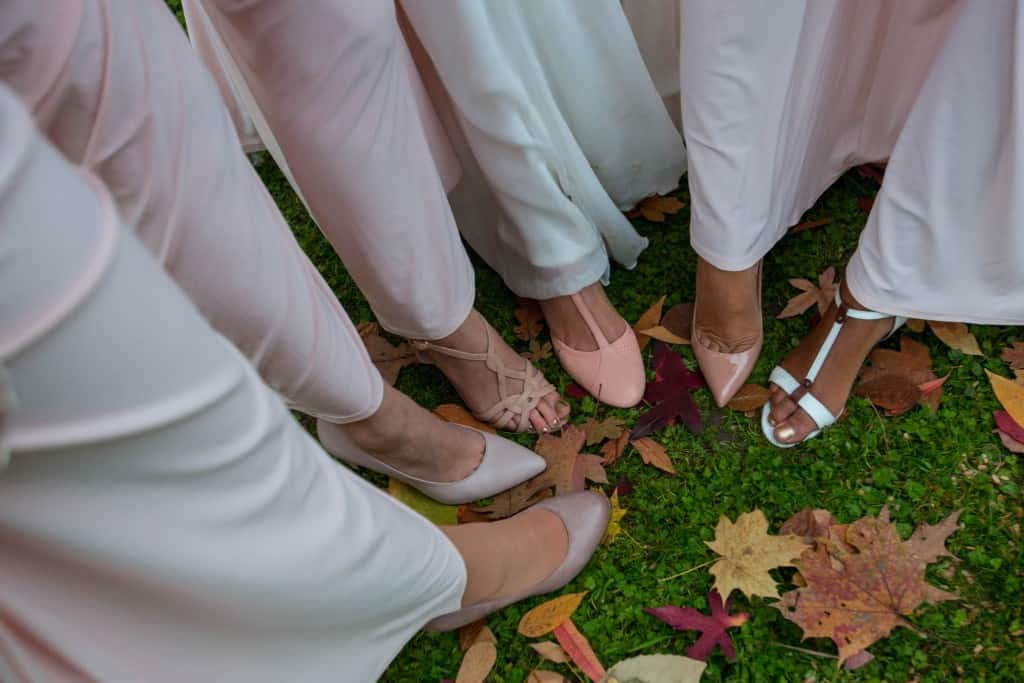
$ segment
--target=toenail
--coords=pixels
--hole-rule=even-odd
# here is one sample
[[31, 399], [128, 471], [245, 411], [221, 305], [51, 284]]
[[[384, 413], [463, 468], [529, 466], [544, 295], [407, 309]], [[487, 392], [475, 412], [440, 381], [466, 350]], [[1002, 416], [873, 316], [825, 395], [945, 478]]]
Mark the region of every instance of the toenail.
[[769, 415], [767, 419], [768, 424], [773, 427], [777, 426], [778, 422], [775, 418]]
[[788, 441], [792, 439], [795, 435], [795, 431], [792, 427], [787, 425], [776, 431], [776, 437], [781, 441]]
[[561, 424], [561, 420], [557, 418], [554, 418], [550, 423], [551, 428], [557, 427]]

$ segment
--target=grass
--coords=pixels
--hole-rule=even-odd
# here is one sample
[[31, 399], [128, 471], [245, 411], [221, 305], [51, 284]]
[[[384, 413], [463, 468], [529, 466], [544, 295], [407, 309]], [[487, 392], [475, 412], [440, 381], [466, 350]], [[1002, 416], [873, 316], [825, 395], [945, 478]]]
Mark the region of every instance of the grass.
[[[953, 510], [963, 509], [962, 526], [948, 544], [961, 561], [937, 563], [929, 578], [959, 593], [961, 601], [922, 608], [912, 620], [927, 638], [902, 628], [870, 649], [878, 659], [857, 672], [837, 672], [834, 660], [789, 648], [835, 653], [830, 641], [801, 641], [801, 631], [761, 599], [734, 598], [734, 608], [750, 612], [753, 618], [734, 635], [739, 658], [731, 664], [715, 654], [705, 675], [705, 681], [1007, 681], [1024, 679], [1024, 569], [1020, 532], [1023, 513], [1020, 458], [1007, 452], [992, 433], [995, 402], [983, 369], [1006, 373], [998, 351], [1024, 336], [1018, 328], [972, 326], [986, 357], [969, 357], [949, 349], [930, 334], [912, 335], [929, 346], [938, 376], [951, 373], [939, 411], [918, 408], [901, 417], [884, 417], [863, 399], [851, 399], [848, 418], [816, 440], [794, 450], [777, 450], [766, 443], [755, 420], [715, 408], [706, 391], [696, 392], [708, 428], [699, 437], [674, 426], [656, 436], [667, 448], [680, 474], [672, 478], [642, 464], [635, 454], [610, 467], [612, 481], [625, 474], [637, 489], [622, 502], [629, 509], [618, 541], [599, 550], [588, 567], [566, 590], [591, 591], [574, 619], [606, 666], [636, 653], [684, 653], [695, 636], [673, 631], [642, 612], [642, 607], [676, 603], [704, 608], [711, 578], [704, 568], [668, 582], [659, 580], [708, 561], [712, 555], [705, 545], [720, 514], [734, 516], [759, 506], [776, 525], [803, 507], [825, 507], [847, 522], [888, 505], [904, 537], [920, 522], [935, 523]], [[813, 278], [828, 265], [842, 266], [851, 254], [866, 219], [855, 200], [875, 191], [869, 182], [849, 173], [827, 192], [807, 216], [833, 218], [831, 225], [784, 239], [765, 262], [765, 311], [779, 311], [793, 292], [785, 279], [798, 276]], [[632, 321], [662, 294], [668, 294], [667, 306], [693, 299], [695, 256], [688, 244], [688, 216], [685, 210], [663, 224], [635, 222], [652, 243], [635, 271], [615, 270], [609, 294], [625, 318]], [[355, 321], [373, 319], [369, 307], [272, 162], [265, 159], [258, 168], [301, 243]], [[381, 680], [399, 682], [453, 679], [461, 658], [455, 635], [420, 634], [401, 653]], [[515, 629], [521, 614], [541, 598], [506, 609], [489, 620], [498, 640], [499, 659], [489, 681], [520, 683], [541, 661]], [[492, 270], [475, 258], [478, 306], [510, 344], [523, 347], [512, 335], [514, 298]], [[751, 381], [766, 383], [771, 368], [807, 331], [807, 320], [765, 318], [766, 345]], [[426, 407], [460, 400], [442, 376], [430, 366], [404, 369], [397, 386]], [[585, 400], [572, 402], [575, 422], [592, 415], [616, 415], [632, 423], [642, 410], [614, 410]], [[540, 364], [547, 377], [563, 389], [570, 380], [554, 359]], [[574, 680], [579, 673], [549, 664]], [[993, 473], [1010, 477], [996, 484]], [[681, 351], [694, 366], [689, 348]], [[685, 187], [677, 195], [687, 202]]]
[[[622, 501], [629, 510], [616, 544], [599, 550], [586, 570], [566, 589], [591, 591], [573, 619], [606, 666], [633, 655], [659, 652], [683, 654], [696, 636], [673, 631], [642, 612], [642, 607], [676, 603], [702, 608], [712, 579], [704, 568], [670, 581], [659, 580], [708, 562], [712, 555], [705, 545], [720, 514], [735, 516], [759, 506], [776, 525], [804, 507], [828, 508], [844, 523], [888, 505], [905, 538], [919, 522], [935, 523], [954, 509], [962, 509], [961, 526], [948, 545], [961, 561], [938, 563], [930, 573], [932, 581], [957, 592], [962, 600], [923, 608], [912, 619], [925, 638], [902, 628], [870, 649], [878, 659], [856, 672], [837, 672], [835, 661], [789, 648], [835, 653], [831, 641], [801, 641], [801, 630], [760, 599], [734, 598], [734, 610], [750, 611], [752, 619], [735, 633], [737, 662], [713, 655], [703, 681], [1024, 681], [1024, 560], [1020, 528], [1024, 518], [1021, 458], [1008, 453], [992, 433], [995, 402], [983, 370], [1006, 373], [998, 351], [1024, 336], [1019, 328], [971, 326], [986, 356], [980, 359], [949, 350], [929, 334], [913, 335], [930, 347], [937, 375], [950, 374], [938, 413], [920, 407], [900, 417], [883, 417], [864, 400], [850, 399], [848, 419], [800, 448], [782, 451], [767, 444], [753, 419], [715, 408], [706, 391], [696, 392], [707, 428], [699, 437], [675, 426], [657, 435], [673, 459], [680, 476], [669, 478], [629, 455], [609, 468], [612, 481], [625, 474], [637, 489]], [[776, 313], [794, 292], [785, 279], [799, 276], [813, 278], [828, 265], [843, 266], [853, 251], [866, 218], [855, 201], [875, 191], [870, 182], [848, 173], [820, 199], [807, 218], [832, 217], [832, 224], [782, 240], [765, 262], [764, 307]], [[666, 306], [694, 299], [695, 257], [688, 240], [688, 216], [685, 211], [661, 225], [636, 220], [636, 227], [652, 241], [635, 271], [615, 270], [608, 293], [625, 318], [633, 321], [661, 295], [668, 294]], [[368, 305], [271, 160], [265, 156], [257, 168], [308, 255], [356, 321], [373, 319]], [[455, 676], [461, 657], [455, 635], [421, 634], [409, 643], [380, 680], [393, 683], [434, 682]], [[515, 629], [521, 614], [543, 598], [510, 607], [489, 620], [498, 640], [498, 661], [489, 680], [499, 683], [520, 683], [541, 661]], [[515, 298], [492, 271], [476, 257], [477, 306], [510, 344], [522, 348], [512, 333]], [[751, 380], [765, 384], [771, 368], [808, 331], [805, 318], [780, 321], [766, 317], [765, 347]], [[459, 399], [435, 368], [413, 367], [403, 371], [397, 386], [426, 407]], [[572, 401], [575, 422], [592, 415], [618, 415], [631, 424], [642, 411], [609, 409], [586, 400]], [[539, 365], [547, 377], [562, 389], [570, 381], [553, 358]], [[584, 680], [578, 671], [547, 664], [574, 680]], [[181, 21], [180, 0], [166, 0]], [[996, 484], [993, 473], [1010, 478]], [[693, 368], [692, 353], [682, 350]]]

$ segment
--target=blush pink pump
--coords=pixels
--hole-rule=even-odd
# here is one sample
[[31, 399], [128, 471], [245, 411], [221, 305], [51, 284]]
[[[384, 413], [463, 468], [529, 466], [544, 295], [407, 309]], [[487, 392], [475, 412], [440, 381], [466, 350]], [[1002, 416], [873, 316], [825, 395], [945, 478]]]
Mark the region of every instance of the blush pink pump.
[[580, 294], [576, 292], [571, 298], [597, 344], [599, 349], [592, 351], [582, 351], [574, 348], [552, 334], [552, 345], [563, 367], [583, 388], [600, 401], [614, 407], [627, 408], [638, 404], [642, 399], [646, 385], [646, 376], [640, 349], [633, 330], [627, 325], [625, 333], [613, 342], [609, 342], [602, 332], [590, 310]]
[[[730, 353], [713, 350], [700, 342], [696, 329], [696, 318], [697, 308], [695, 304], [694, 313], [693, 332], [691, 342], [694, 353], [703, 375], [717, 405], [722, 408], [729, 402], [746, 381], [755, 365], [763, 346], [763, 330], [759, 332], [751, 347], [741, 352]], [[758, 303], [759, 329], [762, 325], [761, 316], [761, 266], [759, 262], [758, 269]]]

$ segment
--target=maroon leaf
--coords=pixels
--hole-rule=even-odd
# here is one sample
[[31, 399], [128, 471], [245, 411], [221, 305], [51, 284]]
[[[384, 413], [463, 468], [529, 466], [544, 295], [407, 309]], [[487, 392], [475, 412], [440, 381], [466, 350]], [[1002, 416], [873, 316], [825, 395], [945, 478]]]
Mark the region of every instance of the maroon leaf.
[[1000, 410], [1001, 411], [994, 411], [993, 414], [997, 428], [1003, 434], [1018, 442], [1024, 442], [1024, 428], [1015, 421], [1008, 412]]
[[658, 404], [653, 408], [639, 417], [630, 434], [630, 441], [634, 441], [654, 433], [673, 424], [678, 419], [690, 429], [693, 433], [698, 434], [702, 431], [701, 417], [697, 406], [688, 392], [678, 394], [672, 398]]
[[624, 474], [618, 480], [613, 491], [621, 498], [626, 496], [634, 492], [635, 488], [634, 486]]
[[700, 374], [690, 370], [681, 356], [672, 350], [671, 346], [657, 340], [653, 344], [653, 366], [657, 380], [648, 383], [645, 392], [644, 399], [651, 403], [657, 403], [669, 399], [682, 392], [692, 391], [704, 387], [705, 383]]
[[687, 657], [701, 661], [707, 661], [716, 646], [720, 647], [728, 660], [735, 660], [736, 656], [734, 646], [727, 632], [729, 628], [741, 626], [749, 620], [749, 614], [745, 613], [729, 614], [730, 600], [723, 605], [721, 597], [714, 589], [708, 595], [708, 600], [711, 611], [710, 617], [691, 607], [668, 606], [653, 608], [645, 608], [644, 611], [678, 630], [688, 631], [692, 630], [701, 632], [701, 636], [687, 651]]
[[579, 385], [575, 383], [570, 383], [566, 388], [564, 393], [567, 396], [574, 399], [582, 399], [590, 395], [588, 392]]

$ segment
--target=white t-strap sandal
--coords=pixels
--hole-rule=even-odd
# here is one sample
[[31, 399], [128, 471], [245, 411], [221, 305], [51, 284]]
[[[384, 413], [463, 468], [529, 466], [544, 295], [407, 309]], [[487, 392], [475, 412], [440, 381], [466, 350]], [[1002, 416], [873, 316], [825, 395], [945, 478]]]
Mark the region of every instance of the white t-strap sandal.
[[774, 435], [774, 429], [768, 421], [772, 406], [770, 402], [763, 405], [761, 420], [762, 430], [767, 439], [774, 445], [781, 448], [788, 448], [818, 436], [822, 430], [834, 424], [838, 418], [818, 399], [811, 392], [813, 384], [830, 353], [847, 319], [872, 320], [893, 319], [893, 327], [883, 340], [888, 338], [906, 322], [906, 318], [872, 311], [853, 309], [842, 301], [838, 286], [834, 297], [838, 312], [829, 334], [820, 348], [803, 381], [799, 381], [781, 366], [775, 366], [769, 380], [783, 391], [806, 413], [810, 416], [818, 428], [810, 433], [801, 442], [789, 443], [779, 442]]

